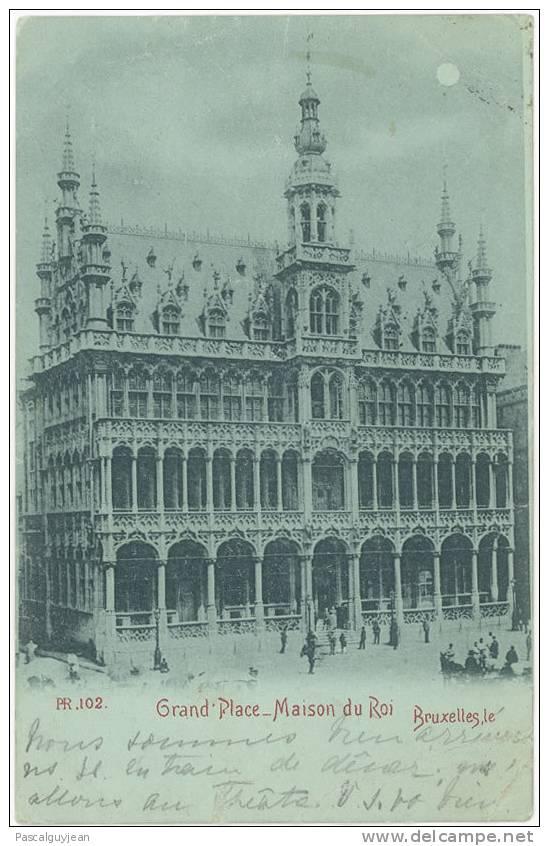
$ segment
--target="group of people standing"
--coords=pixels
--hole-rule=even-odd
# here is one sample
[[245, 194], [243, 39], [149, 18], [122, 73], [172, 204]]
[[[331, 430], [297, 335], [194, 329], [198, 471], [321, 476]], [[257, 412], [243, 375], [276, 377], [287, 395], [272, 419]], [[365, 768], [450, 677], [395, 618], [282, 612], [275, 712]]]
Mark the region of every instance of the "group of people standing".
[[[464, 672], [470, 675], [477, 675], [499, 670], [500, 675], [513, 675], [515, 671], [512, 667], [520, 661], [514, 645], [510, 646], [505, 655], [505, 660], [501, 667], [497, 666], [500, 653], [500, 645], [498, 639], [493, 633], [489, 632], [489, 642], [485, 641], [481, 636], [468, 651], [463, 664], [456, 662], [454, 648], [451, 642], [447, 649], [441, 653], [441, 668], [443, 672]], [[528, 631], [526, 639], [526, 661], [530, 661], [531, 649], [531, 635]]]

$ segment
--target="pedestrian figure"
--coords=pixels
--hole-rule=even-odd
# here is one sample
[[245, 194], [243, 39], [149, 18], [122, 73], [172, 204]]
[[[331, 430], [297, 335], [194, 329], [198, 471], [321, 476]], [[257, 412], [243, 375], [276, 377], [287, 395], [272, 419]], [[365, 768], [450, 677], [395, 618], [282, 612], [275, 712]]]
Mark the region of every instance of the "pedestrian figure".
[[27, 664], [31, 662], [34, 658], [37, 646], [32, 639], [24, 646], [25, 658], [25, 663]]
[[73, 681], [79, 680], [79, 663], [76, 655], [70, 652], [67, 656], [68, 671], [70, 680]]
[[329, 642], [330, 648], [330, 653], [331, 655], [335, 655], [336, 647], [336, 637], [335, 632], [332, 628], [328, 635]]
[[454, 644], [450, 643], [447, 650], [443, 653], [445, 657], [448, 661], [453, 661], [455, 654], [453, 649], [453, 645]]
[[399, 642], [399, 628], [397, 623], [395, 619], [392, 619], [390, 627], [390, 639], [389, 643], [393, 646], [393, 649], [397, 649]]
[[482, 671], [485, 671], [487, 667], [487, 649], [485, 644], [483, 638], [480, 638], [479, 643], [479, 664]]
[[159, 669], [161, 673], [165, 673], [169, 672], [169, 666], [168, 666], [166, 658], [162, 658], [161, 660]]
[[531, 630], [527, 629], [526, 642], [526, 661], [530, 661], [531, 654], [532, 642]]
[[364, 625], [363, 625], [361, 629], [358, 649], [364, 650], [365, 649], [366, 641], [366, 629]]
[[314, 667], [316, 659], [315, 651], [315, 644], [313, 639], [307, 639], [301, 651], [301, 657], [306, 656], [308, 660], [309, 667], [308, 674], [314, 674]]
[[281, 645], [280, 654], [284, 654], [285, 652], [288, 638], [288, 634], [287, 627], [284, 627], [282, 630], [280, 635], [281, 639]]
[[373, 641], [374, 644], [379, 644], [380, 642], [380, 638], [381, 628], [378, 620], [376, 619], [375, 619], [372, 626], [374, 638]]
[[341, 632], [340, 637], [339, 639], [340, 643], [341, 652], [342, 654], [346, 652], [347, 641], [344, 632]]
[[474, 650], [470, 649], [467, 657], [465, 663], [465, 671], [470, 674], [474, 675], [480, 672], [480, 666], [476, 655]]
[[511, 665], [518, 662], [518, 656], [514, 646], [511, 646], [506, 655], [505, 659], [507, 664]]
[[424, 619], [422, 624], [424, 635], [424, 641], [427, 645], [430, 641], [430, 627], [428, 619]]
[[489, 647], [490, 657], [495, 660], [499, 657], [499, 644], [495, 636], [492, 633], [492, 640]]

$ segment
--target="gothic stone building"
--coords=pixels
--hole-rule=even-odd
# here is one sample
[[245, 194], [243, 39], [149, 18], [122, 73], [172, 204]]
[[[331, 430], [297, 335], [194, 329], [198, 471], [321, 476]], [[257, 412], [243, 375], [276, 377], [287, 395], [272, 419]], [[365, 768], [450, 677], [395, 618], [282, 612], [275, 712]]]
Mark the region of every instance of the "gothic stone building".
[[297, 158], [286, 184], [287, 247], [103, 224], [94, 172], [88, 212], [81, 210], [77, 196], [80, 180], [67, 127], [53, 240], [46, 224], [37, 272], [42, 288], [36, 303], [41, 339], [22, 397], [25, 447], [20, 594], [21, 636], [71, 645], [89, 644], [104, 662], [152, 649], [157, 633], [168, 656], [188, 638], [207, 639], [306, 628], [325, 615], [349, 630], [394, 614], [402, 627], [426, 619], [441, 621], [505, 618], [513, 600], [512, 436], [496, 424], [496, 390], [506, 363], [495, 355], [491, 334], [490, 272], [481, 231], [476, 260], [464, 265], [445, 183], [434, 261], [365, 253], [339, 244], [336, 232], [338, 190], [318, 118], [319, 99], [309, 80], [300, 98], [301, 120], [295, 139]]

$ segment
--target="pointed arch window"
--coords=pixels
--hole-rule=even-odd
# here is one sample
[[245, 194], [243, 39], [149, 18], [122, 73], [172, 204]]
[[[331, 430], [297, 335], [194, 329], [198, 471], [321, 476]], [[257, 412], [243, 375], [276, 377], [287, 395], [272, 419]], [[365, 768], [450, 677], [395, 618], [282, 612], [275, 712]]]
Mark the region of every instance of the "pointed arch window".
[[480, 429], [482, 425], [482, 416], [481, 412], [482, 402], [482, 392], [480, 386], [475, 386], [472, 395], [472, 426], [475, 428]]
[[456, 336], [456, 354], [461, 355], [469, 355], [471, 351], [471, 346], [469, 334], [464, 330], [459, 330]]
[[134, 308], [128, 303], [121, 303], [117, 305], [116, 312], [116, 329], [120, 332], [134, 332]]
[[144, 418], [148, 416], [148, 377], [145, 371], [134, 370], [130, 371], [128, 382], [129, 389], [128, 393], [129, 411], [130, 417]]
[[379, 390], [379, 400], [378, 404], [380, 425], [391, 426], [395, 424], [395, 397], [394, 386], [388, 380], [384, 380], [380, 383]]
[[303, 203], [300, 207], [300, 217], [302, 233], [302, 238], [303, 242], [307, 243], [311, 241], [311, 212], [310, 207], [308, 203]]
[[420, 427], [433, 427], [433, 395], [432, 388], [427, 384], [423, 382], [418, 386], [417, 397], [417, 422]]
[[274, 374], [269, 377], [267, 385], [268, 407], [268, 419], [272, 422], [282, 422], [284, 419], [284, 386], [282, 378], [280, 374]]
[[432, 353], [436, 352], [436, 338], [434, 329], [429, 326], [423, 329], [422, 336], [422, 352]]
[[359, 421], [361, 425], [376, 425], [376, 385], [370, 380], [360, 381], [358, 388], [358, 397]]
[[246, 419], [249, 421], [263, 420], [264, 404], [264, 390], [261, 378], [256, 374], [251, 374], [246, 381], [245, 387], [246, 405]]
[[398, 385], [398, 422], [400, 426], [414, 426], [414, 394], [412, 386], [409, 383], [405, 382]]
[[446, 428], [450, 427], [451, 415], [450, 388], [446, 383], [438, 384], [435, 390], [435, 410], [436, 426], [439, 428]]
[[238, 421], [242, 419], [242, 390], [241, 383], [236, 374], [226, 374], [223, 380], [223, 409], [224, 419], [228, 421]]
[[124, 402], [125, 374], [121, 371], [115, 371], [111, 373], [110, 380], [110, 409], [112, 417], [122, 417], [124, 414]]
[[339, 420], [343, 419], [344, 413], [343, 381], [342, 377], [339, 373], [334, 373], [330, 376], [329, 383], [330, 415], [330, 419]]
[[322, 373], [318, 372], [313, 375], [311, 382], [311, 397], [312, 415], [313, 419], [324, 419], [325, 415], [324, 381], [324, 377]]
[[208, 315], [208, 333], [210, 338], [224, 338], [226, 333], [226, 320], [224, 312], [220, 309], [212, 309]]
[[324, 319], [324, 304], [322, 294], [320, 290], [313, 292], [310, 299], [310, 331], [314, 334], [323, 334]]
[[219, 379], [217, 375], [211, 372], [206, 372], [201, 376], [200, 383], [200, 395], [201, 417], [204, 420], [218, 420], [220, 408], [220, 388]]
[[395, 351], [399, 349], [399, 332], [398, 328], [395, 323], [391, 323], [385, 326], [384, 333], [384, 347], [386, 350]]
[[469, 391], [466, 385], [459, 383], [456, 387], [455, 393], [454, 416], [454, 420], [456, 428], [467, 428], [469, 424]]
[[254, 340], [267, 341], [270, 336], [270, 328], [267, 316], [262, 311], [254, 316], [254, 319], [252, 329], [252, 336]]
[[316, 288], [311, 294], [310, 301], [310, 330], [312, 334], [338, 335], [339, 331], [340, 299], [338, 293], [333, 289], [328, 287]]
[[153, 376], [153, 416], [156, 418], [172, 418], [172, 376], [170, 372], [156, 371]]
[[320, 203], [317, 207], [317, 238], [319, 242], [326, 242], [327, 226], [326, 215], [327, 211], [325, 203]]
[[195, 386], [196, 378], [192, 372], [188, 371], [177, 372], [176, 381], [176, 397], [177, 417], [181, 419], [195, 419], [197, 415], [197, 406]]
[[162, 333], [166, 335], [178, 335], [180, 328], [180, 321], [178, 309], [174, 306], [166, 306], [162, 312]]

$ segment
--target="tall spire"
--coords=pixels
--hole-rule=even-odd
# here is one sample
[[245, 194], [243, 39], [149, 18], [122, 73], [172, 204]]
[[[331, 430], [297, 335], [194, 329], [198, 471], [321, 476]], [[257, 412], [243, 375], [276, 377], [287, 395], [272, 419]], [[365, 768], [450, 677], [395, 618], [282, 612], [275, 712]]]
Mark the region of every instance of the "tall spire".
[[100, 205], [99, 192], [97, 187], [95, 167], [95, 161], [92, 167], [92, 179], [90, 193], [90, 199], [88, 219], [88, 226], [102, 226], [101, 209]]
[[441, 198], [441, 214], [440, 221], [437, 228], [440, 235], [441, 228], [444, 231], [452, 229], [452, 235], [455, 231], [455, 225], [451, 218], [450, 205], [450, 201], [447, 183], [447, 165], [444, 165], [443, 170], [443, 188]]
[[47, 216], [46, 215], [44, 222], [44, 226], [42, 238], [42, 242], [40, 262], [43, 265], [51, 263], [51, 259], [52, 241], [49, 228]]
[[75, 173], [74, 153], [73, 148], [68, 116], [67, 115], [64, 140], [62, 162], [62, 172], [67, 173]]
[[476, 268], [474, 268], [478, 271], [484, 271], [488, 270], [488, 266], [486, 250], [486, 243], [484, 235], [482, 223], [480, 225], [478, 243], [477, 251]]
[[325, 151], [327, 144], [326, 139], [320, 128], [318, 116], [318, 107], [320, 100], [312, 86], [311, 55], [309, 44], [313, 36], [310, 32], [307, 37], [306, 68], [306, 86], [299, 99], [299, 104], [301, 108], [301, 125], [296, 134], [294, 140], [296, 150], [300, 155], [315, 154], [321, 154]]

